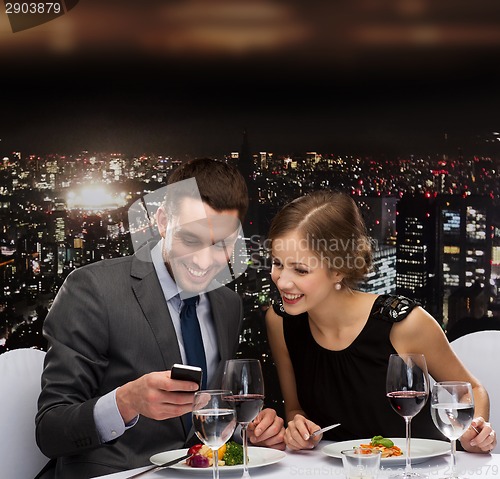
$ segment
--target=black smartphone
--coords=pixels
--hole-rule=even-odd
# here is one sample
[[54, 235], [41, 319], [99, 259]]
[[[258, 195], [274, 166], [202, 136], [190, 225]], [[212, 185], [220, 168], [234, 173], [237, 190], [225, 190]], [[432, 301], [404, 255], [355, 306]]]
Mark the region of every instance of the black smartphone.
[[178, 380], [191, 381], [196, 383], [199, 385], [199, 389], [201, 389], [202, 378], [203, 372], [201, 368], [194, 366], [179, 364], [173, 364], [171, 371], [171, 378]]

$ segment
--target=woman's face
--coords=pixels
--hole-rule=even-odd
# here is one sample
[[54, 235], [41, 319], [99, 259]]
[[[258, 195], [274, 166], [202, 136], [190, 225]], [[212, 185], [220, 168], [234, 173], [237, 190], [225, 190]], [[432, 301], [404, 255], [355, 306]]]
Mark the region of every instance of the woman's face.
[[273, 266], [271, 272], [272, 279], [278, 288], [282, 298], [284, 308], [287, 313], [294, 315], [313, 310], [322, 304], [334, 290], [334, 284], [342, 279], [341, 274], [328, 270], [328, 262], [326, 258], [322, 260], [308, 248], [307, 241], [295, 231], [284, 236], [273, 240], [272, 247]]

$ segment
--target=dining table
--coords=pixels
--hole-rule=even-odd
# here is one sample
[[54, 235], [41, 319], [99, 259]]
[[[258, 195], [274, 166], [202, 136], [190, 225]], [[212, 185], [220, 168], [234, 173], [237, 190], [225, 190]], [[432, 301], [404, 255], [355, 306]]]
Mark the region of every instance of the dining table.
[[[272, 464], [251, 468], [250, 472], [252, 479], [266, 479], [305, 478], [345, 478], [341, 459], [326, 454], [323, 450], [326, 446], [333, 444], [332, 441], [321, 441], [316, 448], [312, 450], [292, 451], [287, 449], [282, 459]], [[500, 479], [500, 454], [477, 454], [458, 451], [456, 454], [458, 471], [460, 476], [468, 479], [485, 478]], [[451, 457], [449, 452], [441, 455], [432, 457], [413, 465], [413, 470], [425, 475], [430, 479], [449, 476], [451, 471]], [[198, 469], [180, 470], [176, 468], [169, 468], [148, 472], [141, 476], [141, 479], [160, 479], [164, 478], [189, 479], [212, 479], [212, 471], [210, 467], [205, 469]], [[126, 479], [133, 475], [146, 470], [152, 465], [97, 477], [91, 479]], [[382, 465], [377, 478], [388, 478], [396, 472], [404, 471], [404, 465]], [[241, 478], [242, 473], [241, 469], [233, 469], [222, 466], [219, 469], [221, 479]]]

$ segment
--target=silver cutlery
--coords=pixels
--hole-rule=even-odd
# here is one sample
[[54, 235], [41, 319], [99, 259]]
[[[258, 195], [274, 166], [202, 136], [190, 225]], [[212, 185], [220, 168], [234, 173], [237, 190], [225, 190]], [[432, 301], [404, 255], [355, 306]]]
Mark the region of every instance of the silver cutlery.
[[173, 460], [172, 460], [160, 465], [156, 465], [149, 468], [143, 471], [128, 477], [125, 479], [131, 479], [139, 477], [147, 473], [151, 472], [155, 472], [164, 468], [166, 468], [174, 465], [186, 459], [192, 455], [190, 454], [186, 454], [184, 455]]
[[341, 425], [339, 423], [324, 427], [318, 430], [311, 433], [308, 439], [310, 439], [319, 435], [320, 434], [330, 430]]

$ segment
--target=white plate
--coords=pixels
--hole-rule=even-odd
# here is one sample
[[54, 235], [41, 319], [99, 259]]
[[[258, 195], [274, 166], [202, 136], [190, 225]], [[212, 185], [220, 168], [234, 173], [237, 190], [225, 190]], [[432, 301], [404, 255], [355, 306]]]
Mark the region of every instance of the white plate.
[[[445, 441], [413, 438], [411, 441], [411, 459], [412, 463], [420, 463], [430, 458], [449, 453], [451, 449], [450, 443]], [[341, 459], [341, 451], [347, 449], [357, 447], [361, 444], [369, 444], [372, 439], [360, 439], [356, 440], [337, 442], [326, 446], [321, 450], [328, 456]], [[405, 452], [406, 448], [405, 442], [405, 438], [396, 438], [392, 439], [394, 444], [402, 449], [404, 455], [394, 457], [382, 458], [381, 463], [386, 466], [404, 464], [406, 460]]]
[[[256, 447], [248, 446], [248, 453], [249, 458], [248, 469], [270, 465], [279, 462], [286, 456], [285, 452], [264, 447]], [[156, 454], [151, 457], [150, 460], [154, 465], [160, 465], [181, 456], [186, 454], [189, 449], [179, 449], [177, 450], [169, 451]], [[184, 460], [179, 463], [169, 467], [172, 469], [194, 472], [207, 472], [212, 475], [212, 467], [206, 468], [194, 468], [187, 465]], [[228, 471], [235, 471], [243, 469], [243, 465], [237, 465], [233, 466], [219, 466], [219, 472]]]

